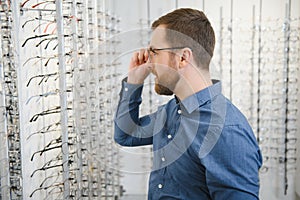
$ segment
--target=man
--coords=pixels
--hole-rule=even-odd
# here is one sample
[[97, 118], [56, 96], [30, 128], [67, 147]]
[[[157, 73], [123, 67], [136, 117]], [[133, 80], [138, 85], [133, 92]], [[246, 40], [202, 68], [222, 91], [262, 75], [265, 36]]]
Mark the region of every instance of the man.
[[[221, 82], [210, 79], [209, 66], [215, 43], [215, 37], [213, 29], [209, 21], [202, 11], [186, 8], [181, 8], [161, 17], [152, 24], [153, 32], [149, 49], [140, 51], [133, 54], [129, 67], [128, 77], [122, 83], [122, 89], [120, 95], [120, 101], [116, 112], [115, 123], [115, 141], [121, 145], [128, 146], [153, 145], [153, 169], [150, 176], [148, 198], [150, 200], [178, 199], [187, 200], [250, 200], [259, 199], [259, 178], [258, 171], [262, 163], [261, 154], [252, 130], [243, 114], [228, 100], [221, 93]], [[161, 95], [176, 95], [167, 104], [160, 106], [156, 112], [139, 118], [139, 106], [141, 102], [141, 96], [144, 79], [152, 72], [155, 76], [155, 91]]]

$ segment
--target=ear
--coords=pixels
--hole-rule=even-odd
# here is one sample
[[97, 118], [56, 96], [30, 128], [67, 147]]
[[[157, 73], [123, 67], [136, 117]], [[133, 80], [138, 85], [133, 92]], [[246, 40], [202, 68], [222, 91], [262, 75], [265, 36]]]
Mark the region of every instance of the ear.
[[179, 66], [181, 68], [183, 68], [191, 63], [192, 57], [192, 52], [190, 48], [185, 48], [183, 49], [182, 50], [182, 56], [180, 57]]

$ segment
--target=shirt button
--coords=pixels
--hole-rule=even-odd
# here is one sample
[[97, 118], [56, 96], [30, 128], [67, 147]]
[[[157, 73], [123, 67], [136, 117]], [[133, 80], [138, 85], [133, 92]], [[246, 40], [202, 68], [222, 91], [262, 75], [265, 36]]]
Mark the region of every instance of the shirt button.
[[165, 161], [165, 157], [163, 157], [160, 159], [164, 162]]
[[171, 139], [172, 137], [173, 136], [169, 134], [167, 137], [169, 138], [167, 139]]
[[180, 114], [183, 112], [180, 110], [178, 110], [177, 113]]
[[160, 189], [164, 186], [162, 184], [158, 184], [158, 188]]
[[127, 92], [128, 90], [127, 86], [124, 90]]

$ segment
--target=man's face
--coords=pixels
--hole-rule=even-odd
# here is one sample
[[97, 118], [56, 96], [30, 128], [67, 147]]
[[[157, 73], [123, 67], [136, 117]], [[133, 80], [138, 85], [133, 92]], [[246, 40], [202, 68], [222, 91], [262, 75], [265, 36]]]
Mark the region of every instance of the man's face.
[[155, 49], [172, 47], [165, 41], [165, 29], [163, 25], [159, 25], [153, 32], [150, 44], [150, 48], [154, 50], [150, 53], [150, 61], [153, 65], [152, 73], [156, 76], [155, 81], [155, 90], [158, 94], [163, 95], [172, 95], [175, 87], [180, 77], [177, 71], [177, 67], [176, 56], [174, 52], [169, 50], [159, 50], [155, 51]]

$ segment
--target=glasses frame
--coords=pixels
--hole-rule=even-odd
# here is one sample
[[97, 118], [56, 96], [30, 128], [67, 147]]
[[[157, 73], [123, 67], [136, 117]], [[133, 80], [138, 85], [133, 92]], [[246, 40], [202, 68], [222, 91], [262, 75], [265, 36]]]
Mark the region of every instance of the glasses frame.
[[176, 50], [185, 48], [187, 47], [182, 47], [182, 46], [180, 47], [173, 47], [161, 48], [157, 48], [149, 47], [147, 50], [149, 62], [151, 62], [151, 53], [153, 53], [153, 55], [157, 55], [157, 52], [156, 51], [172, 50]]

